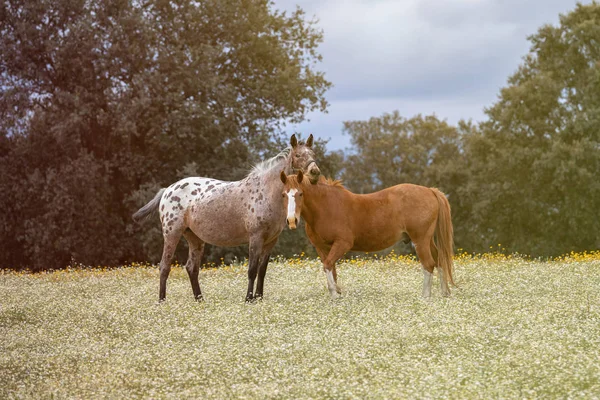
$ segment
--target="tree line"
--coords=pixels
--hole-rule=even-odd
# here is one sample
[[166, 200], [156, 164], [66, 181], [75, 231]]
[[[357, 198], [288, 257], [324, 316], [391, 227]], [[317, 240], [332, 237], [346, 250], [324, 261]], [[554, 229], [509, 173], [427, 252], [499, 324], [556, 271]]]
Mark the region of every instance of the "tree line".
[[[157, 261], [162, 247], [158, 219], [138, 227], [130, 216], [161, 188], [185, 176], [207, 176], [229, 180], [242, 179], [251, 165], [280, 151], [288, 137], [284, 121], [301, 122], [309, 111], [327, 109], [326, 92], [331, 84], [318, 69], [323, 32], [299, 9], [291, 13], [278, 12], [267, 0], [140, 1], [116, 0], [107, 2], [10, 0], [0, 4], [0, 221], [0, 267], [42, 269], [63, 267], [72, 263], [88, 265], [116, 265], [130, 261]], [[397, 111], [362, 121], [345, 121], [343, 130], [351, 139], [351, 152], [328, 152], [324, 141], [315, 144], [320, 168], [327, 175], [343, 179], [349, 190], [365, 193], [404, 182], [437, 187], [446, 193], [452, 206], [456, 245], [466, 251], [481, 252], [499, 244], [508, 251], [543, 257], [600, 248], [600, 219], [596, 215], [600, 205], [600, 29], [600, 6], [594, 2], [561, 16], [559, 26], [545, 25], [530, 37], [531, 49], [487, 111], [485, 122], [461, 121], [454, 126], [434, 115], [401, 116]], [[314, 253], [302, 232], [285, 231], [274, 251], [278, 254]], [[209, 249], [206, 260], [216, 262], [246, 256], [245, 249]]]

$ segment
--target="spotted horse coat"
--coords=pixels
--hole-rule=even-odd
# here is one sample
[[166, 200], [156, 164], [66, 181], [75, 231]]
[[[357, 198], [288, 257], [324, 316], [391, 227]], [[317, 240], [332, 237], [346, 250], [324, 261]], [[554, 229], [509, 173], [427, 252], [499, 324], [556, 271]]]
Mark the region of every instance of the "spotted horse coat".
[[306, 143], [299, 143], [293, 135], [291, 145], [276, 156], [259, 164], [242, 180], [233, 182], [201, 177], [192, 177], [183, 179], [158, 192], [154, 199], [134, 214], [134, 220], [138, 221], [145, 218], [158, 209], [162, 226], [164, 242], [163, 253], [160, 265], [160, 280], [159, 301], [166, 299], [166, 284], [171, 267], [170, 263], [180, 238], [184, 236], [189, 245], [189, 254], [186, 266], [195, 298], [201, 301], [203, 297], [199, 284], [198, 275], [205, 242], [216, 246], [231, 247], [249, 243], [249, 259], [247, 301], [262, 297], [266, 271], [270, 253], [285, 225], [286, 210], [282, 207], [281, 198], [283, 187], [280, 178], [281, 171], [291, 172], [302, 170], [316, 183], [320, 174], [312, 149], [313, 139], [311, 134]]

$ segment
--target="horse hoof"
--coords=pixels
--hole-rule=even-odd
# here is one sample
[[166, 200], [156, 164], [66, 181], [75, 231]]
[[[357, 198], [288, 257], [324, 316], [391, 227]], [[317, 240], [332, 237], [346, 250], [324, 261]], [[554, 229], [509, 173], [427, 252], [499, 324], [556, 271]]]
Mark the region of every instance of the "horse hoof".
[[202, 295], [198, 295], [200, 296], [195, 297], [195, 300], [198, 302], [204, 302], [204, 299]]

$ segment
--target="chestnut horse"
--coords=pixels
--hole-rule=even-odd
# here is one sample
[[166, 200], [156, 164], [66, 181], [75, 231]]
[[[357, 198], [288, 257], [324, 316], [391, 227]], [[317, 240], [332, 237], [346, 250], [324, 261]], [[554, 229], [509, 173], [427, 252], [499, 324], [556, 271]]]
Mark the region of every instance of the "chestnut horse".
[[[134, 220], [139, 221], [159, 210], [164, 242], [162, 258], [160, 265], [160, 278], [159, 301], [163, 301], [166, 296], [166, 284], [171, 268], [171, 260], [182, 235], [189, 244], [189, 256], [186, 265], [194, 296], [198, 301], [203, 299], [198, 278], [205, 243], [227, 247], [236, 246], [249, 243], [249, 252], [248, 287], [246, 297], [247, 303], [263, 296], [263, 285], [270, 253], [284, 227], [285, 211], [280, 199], [282, 187], [278, 172], [283, 169], [291, 173], [298, 170], [308, 173], [310, 181], [317, 183], [320, 171], [314, 159], [312, 133], [306, 143], [298, 142], [294, 134], [291, 138], [290, 146], [274, 157], [259, 164], [241, 181], [230, 182], [200, 177], [185, 178], [158, 192], [152, 200], [133, 215]], [[255, 292], [253, 286], [258, 275]]]
[[336, 262], [348, 251], [380, 251], [393, 245], [400, 240], [408, 238], [413, 242], [424, 273], [423, 297], [427, 298], [431, 296], [433, 267], [437, 267], [443, 296], [450, 296], [449, 282], [454, 285], [453, 272], [453, 229], [451, 218], [450, 206], [444, 194], [437, 189], [410, 184], [401, 184], [370, 194], [354, 194], [341, 185], [341, 181], [335, 181], [321, 177], [316, 185], [307, 184], [306, 176], [301, 172], [296, 175], [287, 175], [283, 170], [279, 176], [284, 184], [282, 200], [287, 212], [287, 224], [292, 229], [296, 229], [300, 216], [304, 218], [306, 233], [322, 261], [327, 278], [327, 286], [332, 297], [336, 297], [341, 291], [337, 284]]

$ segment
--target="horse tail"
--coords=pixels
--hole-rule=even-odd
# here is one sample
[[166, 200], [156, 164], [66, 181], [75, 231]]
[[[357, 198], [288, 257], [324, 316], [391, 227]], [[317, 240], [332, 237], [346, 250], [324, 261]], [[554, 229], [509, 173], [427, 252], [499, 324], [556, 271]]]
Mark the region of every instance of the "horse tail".
[[438, 252], [438, 266], [444, 271], [449, 283], [456, 287], [453, 276], [453, 257], [454, 253], [453, 249], [454, 245], [453, 236], [453, 227], [451, 219], [451, 212], [450, 205], [445, 195], [437, 189], [431, 188], [438, 201], [439, 209], [435, 232], [435, 242]]
[[135, 222], [140, 222], [145, 219], [146, 219], [155, 212], [158, 208], [160, 204], [161, 198], [163, 194], [166, 189], [162, 188], [155, 196], [152, 200], [137, 211], [132, 217]]

